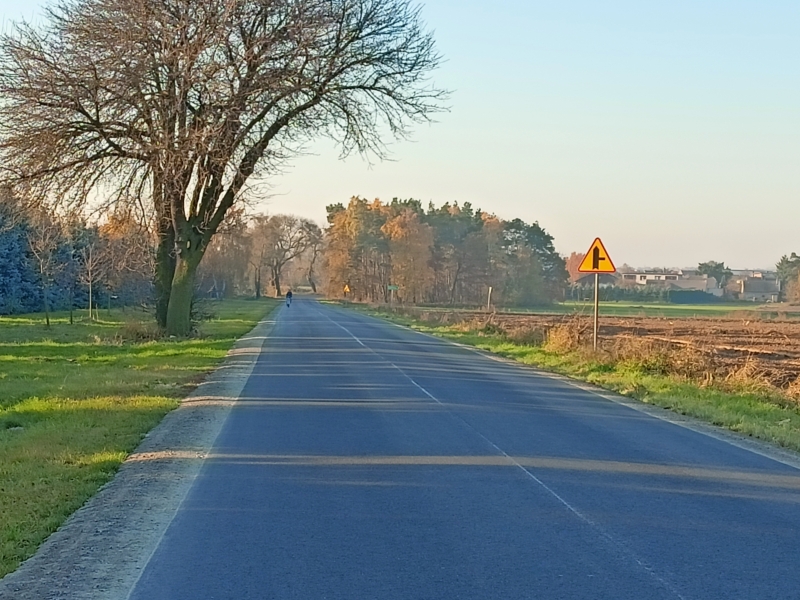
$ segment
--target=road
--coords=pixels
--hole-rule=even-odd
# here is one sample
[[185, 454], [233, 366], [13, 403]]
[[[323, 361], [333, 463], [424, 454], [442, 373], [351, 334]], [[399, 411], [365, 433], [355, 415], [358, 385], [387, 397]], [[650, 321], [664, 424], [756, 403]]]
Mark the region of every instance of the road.
[[651, 416], [556, 378], [349, 311], [300, 298], [282, 310], [252, 374], [193, 485], [130, 596], [133, 600], [278, 599], [406, 600], [413, 599], [735, 599], [800, 598], [800, 473], [796, 468], [717, 437]]

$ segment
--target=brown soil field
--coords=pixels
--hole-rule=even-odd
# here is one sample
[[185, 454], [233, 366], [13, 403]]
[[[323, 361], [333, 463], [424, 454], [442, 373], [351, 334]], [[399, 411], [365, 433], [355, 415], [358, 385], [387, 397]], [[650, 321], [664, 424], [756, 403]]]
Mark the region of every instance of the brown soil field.
[[[796, 320], [777, 320], [753, 318], [676, 318], [600, 316], [600, 345], [608, 350], [624, 338], [638, 338], [652, 340], [677, 349], [689, 347], [706, 356], [711, 370], [717, 375], [728, 376], [737, 372], [762, 380], [781, 388], [786, 388], [796, 383], [800, 386], [800, 323]], [[507, 332], [536, 329], [546, 332], [558, 325], [571, 324], [581, 329], [581, 338], [588, 341], [591, 335], [591, 318], [559, 315], [542, 315], [497, 313], [490, 315], [484, 312], [459, 312], [453, 313], [421, 315], [424, 320], [450, 322], [474, 320], [492, 324]]]

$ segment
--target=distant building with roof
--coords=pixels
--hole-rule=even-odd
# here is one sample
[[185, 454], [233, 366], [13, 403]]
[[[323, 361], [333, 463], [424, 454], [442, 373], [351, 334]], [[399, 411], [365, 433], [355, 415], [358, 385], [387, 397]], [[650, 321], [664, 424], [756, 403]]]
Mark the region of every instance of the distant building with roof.
[[699, 291], [707, 293], [720, 298], [724, 292], [715, 278], [700, 274], [696, 271], [668, 270], [644, 270], [619, 274], [620, 283], [629, 285], [654, 286], [670, 290]]
[[781, 283], [776, 272], [754, 270], [736, 270], [726, 286], [726, 291], [737, 299], [743, 301], [772, 303], [780, 301]]

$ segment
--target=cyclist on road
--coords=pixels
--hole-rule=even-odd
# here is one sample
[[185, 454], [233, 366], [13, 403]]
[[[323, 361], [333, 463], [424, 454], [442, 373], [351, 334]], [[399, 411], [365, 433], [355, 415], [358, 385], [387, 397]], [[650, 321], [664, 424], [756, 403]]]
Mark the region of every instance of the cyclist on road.
[[291, 290], [288, 290], [286, 294], [286, 305], [288, 308], [291, 304], [293, 295]]

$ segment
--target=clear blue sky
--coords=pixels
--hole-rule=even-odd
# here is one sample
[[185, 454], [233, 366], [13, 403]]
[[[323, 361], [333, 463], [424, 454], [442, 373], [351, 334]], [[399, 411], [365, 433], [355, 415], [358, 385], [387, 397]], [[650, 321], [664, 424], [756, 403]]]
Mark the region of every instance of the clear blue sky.
[[[369, 166], [357, 156], [341, 162], [334, 147], [324, 142], [313, 147], [314, 155], [298, 158], [286, 173], [271, 180], [274, 195], [262, 205], [270, 212], [290, 212], [323, 221], [325, 204], [346, 201], [353, 195], [385, 199], [414, 197], [426, 202], [467, 201], [501, 217], [536, 220], [554, 235], [559, 252], [584, 251], [596, 235], [602, 237], [615, 262], [643, 266], [690, 266], [704, 260], [720, 260], [735, 268], [769, 267], [783, 254], [800, 249], [800, 3], [796, 1], [674, 0], [667, 2], [633, 1], [427, 0], [422, 11], [447, 61], [434, 78], [440, 85], [452, 89], [451, 110], [435, 124], [417, 129], [413, 141], [392, 145], [393, 161]], [[0, 1], [0, 22], [36, 13], [35, 2]]]

